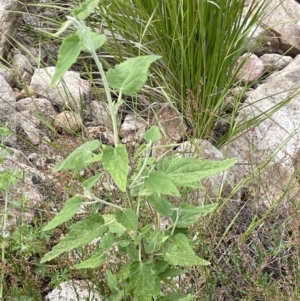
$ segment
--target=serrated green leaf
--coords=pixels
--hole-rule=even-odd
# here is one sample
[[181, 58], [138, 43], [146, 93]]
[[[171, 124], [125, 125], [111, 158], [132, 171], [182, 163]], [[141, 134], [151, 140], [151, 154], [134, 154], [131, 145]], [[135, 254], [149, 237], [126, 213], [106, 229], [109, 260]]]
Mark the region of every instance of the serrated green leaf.
[[129, 256], [129, 257], [131, 261], [135, 261], [138, 260], [139, 256], [139, 252], [135, 245], [132, 243], [131, 243], [126, 247], [124, 248], [125, 252], [123, 254], [127, 256]]
[[80, 20], [85, 20], [95, 9], [98, 5], [100, 1], [101, 0], [86, 0], [84, 3], [80, 4], [80, 6], [79, 7], [72, 10], [71, 14], [75, 17]]
[[145, 239], [145, 250], [148, 254], [152, 254], [156, 251], [154, 250], [160, 249], [161, 245], [168, 239], [168, 236], [162, 231], [158, 229], [157, 229], [153, 231], [153, 233]]
[[130, 239], [121, 239], [118, 243], [118, 245], [122, 248], [129, 246], [131, 243], [132, 245], [132, 240]]
[[119, 144], [114, 148], [110, 146], [105, 146], [104, 150], [103, 151], [102, 161], [104, 169], [108, 171], [118, 187], [121, 191], [125, 192], [126, 190], [128, 171], [128, 165], [129, 161], [128, 156], [125, 145]]
[[152, 195], [147, 198], [147, 199], [157, 212], [163, 216], [171, 216], [173, 212], [172, 209], [174, 206], [169, 202], [163, 198], [156, 195]]
[[118, 283], [116, 276], [112, 274], [113, 273], [109, 270], [104, 271], [106, 272], [107, 279], [107, 283], [110, 289], [110, 290], [114, 291], [119, 290], [117, 289]]
[[162, 273], [169, 267], [169, 263], [164, 260], [163, 261], [160, 257], [160, 259], [156, 259], [158, 260], [156, 261], [154, 266], [155, 272], [158, 276], [161, 272]]
[[111, 249], [112, 245], [114, 244], [115, 240], [114, 234], [110, 232], [107, 233], [102, 237], [100, 245], [101, 246], [101, 250], [104, 251], [109, 251], [107, 250]]
[[105, 301], [117, 301], [126, 300], [126, 299], [130, 293], [129, 284], [125, 283], [122, 283], [122, 289], [112, 292], [112, 294], [110, 294], [109, 299], [105, 299]]
[[95, 213], [91, 214], [82, 220], [73, 225], [72, 226], [70, 232], [63, 238], [59, 244], [53, 247], [53, 249], [44, 256], [41, 261], [42, 263], [50, 260], [58, 256], [63, 253], [71, 250], [78, 247], [86, 245], [94, 239], [100, 236], [107, 228], [104, 224], [104, 220], [99, 214]]
[[191, 213], [201, 213], [204, 215], [208, 214], [214, 211], [218, 205], [219, 204], [215, 203], [203, 206], [194, 206], [188, 203], [181, 203], [180, 205], [180, 209], [182, 212]]
[[116, 219], [115, 215], [111, 214], [107, 214], [102, 216], [104, 218], [105, 224], [108, 224], [109, 232], [114, 233], [119, 237], [120, 237], [126, 232], [126, 228], [121, 225], [121, 224], [116, 221]]
[[170, 236], [169, 239], [173, 243], [178, 246], [181, 250], [186, 252], [187, 253], [195, 254], [194, 253], [194, 251], [187, 236], [183, 234], [179, 233], [174, 236]]
[[153, 62], [160, 58], [160, 56], [154, 55], [148, 55], [146, 56], [141, 56], [128, 59], [124, 62], [118, 65], [116, 65], [115, 69], [110, 69], [107, 73], [107, 80], [110, 87], [119, 90], [121, 90], [123, 94], [128, 95], [135, 95], [145, 83], [147, 79], [148, 69]]
[[177, 246], [173, 245], [168, 245], [164, 250], [163, 257], [170, 265], [177, 266], [184, 266], [188, 267], [193, 266], [203, 266], [208, 265], [211, 263], [199, 257], [198, 257], [194, 254], [190, 252], [186, 252], [182, 250]]
[[171, 217], [174, 224], [176, 221], [176, 227], [179, 228], [187, 228], [191, 225], [195, 223], [203, 214], [201, 213], [194, 214], [192, 213], [183, 212], [179, 212], [179, 216], [177, 219], [177, 213], [178, 212], [174, 211]]
[[80, 38], [77, 34], [73, 34], [63, 40], [58, 53], [58, 60], [56, 64], [56, 69], [51, 81], [50, 86], [53, 87], [57, 82], [65, 73], [76, 61], [81, 51], [83, 46]]
[[61, 163], [52, 170], [55, 172], [66, 170], [69, 170], [73, 171], [77, 173], [89, 165], [90, 164], [86, 161], [89, 160], [93, 155], [93, 151], [99, 148], [101, 144], [99, 140], [93, 140], [85, 143], [75, 150]]
[[142, 235], [146, 235], [153, 227], [153, 225], [149, 224], [148, 224], [142, 228], [141, 233]]
[[202, 190], [206, 188], [200, 183], [194, 183], [190, 182], [192, 183], [186, 183], [183, 185], [182, 186], [193, 189], [193, 190], [196, 189], [202, 189]]
[[143, 138], [144, 136], [144, 138], [149, 144], [150, 140], [151, 142], [155, 142], [161, 139], [161, 135], [158, 127], [156, 126], [152, 126], [150, 129], [145, 132]]
[[145, 178], [144, 183], [145, 187], [151, 192], [164, 194], [172, 196], [180, 196], [180, 194], [171, 179], [166, 173], [159, 171], [153, 171]]
[[136, 301], [152, 301], [160, 292], [160, 283], [159, 279], [155, 274], [152, 263], [150, 262], [143, 262], [139, 261], [137, 262], [133, 262], [130, 267], [130, 285], [132, 290], [133, 296]]
[[115, 213], [116, 219], [117, 221], [127, 229], [135, 231], [137, 231], [138, 227], [138, 218], [134, 210], [130, 209], [126, 209], [125, 211], [119, 210]]
[[[214, 211], [218, 204], [212, 204], [204, 206], [194, 206], [186, 203], [182, 203], [180, 207], [179, 211], [173, 211], [173, 212], [171, 217], [173, 222], [176, 222], [176, 227], [179, 228], [187, 228], [191, 225], [195, 223], [200, 217], [205, 215], [213, 211]], [[176, 216], [179, 215], [178, 217]]]
[[128, 279], [130, 275], [131, 263], [131, 262], [124, 264], [121, 268], [118, 274], [117, 273], [117, 278], [119, 282], [122, 282]]
[[103, 173], [99, 173], [86, 180], [82, 183], [82, 187], [89, 190], [95, 185], [98, 180], [102, 177]]
[[209, 176], [223, 171], [231, 167], [236, 163], [236, 159], [229, 159], [221, 161], [214, 161], [202, 160], [194, 158], [186, 158], [168, 157], [159, 161], [157, 165], [157, 170], [161, 171], [170, 176], [171, 180], [173, 181], [176, 186], [185, 186], [190, 184], [194, 184], [205, 178]]
[[69, 220], [74, 214], [76, 214], [83, 202], [83, 201], [82, 197], [78, 196], [74, 196], [66, 201], [63, 208], [42, 230], [47, 231], [56, 227], [64, 222]]
[[93, 256], [86, 260], [78, 264], [77, 264], [73, 266], [77, 269], [82, 269], [95, 268], [100, 266], [104, 263], [106, 259], [106, 255], [102, 252], [101, 253], [95, 254]]

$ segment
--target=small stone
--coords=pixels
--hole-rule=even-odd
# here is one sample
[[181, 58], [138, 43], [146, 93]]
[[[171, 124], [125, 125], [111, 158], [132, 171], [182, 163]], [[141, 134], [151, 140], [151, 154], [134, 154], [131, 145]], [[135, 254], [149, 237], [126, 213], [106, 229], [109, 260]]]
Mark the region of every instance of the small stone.
[[74, 300], [82, 301], [87, 300], [98, 301], [102, 301], [102, 300], [101, 296], [90, 290], [95, 289], [91, 283], [88, 283], [84, 281], [75, 280], [77, 281], [68, 281], [62, 282], [58, 288], [56, 288], [48, 294], [45, 298], [46, 301], [76, 301]]
[[[166, 145], [170, 145], [179, 142], [183, 137], [187, 133], [188, 127], [183, 117], [173, 108], [168, 104], [162, 104], [156, 114], [157, 118], [152, 122], [160, 128], [161, 135], [162, 133], [162, 138], [158, 141], [154, 143], [155, 147], [152, 152], [153, 156], [158, 157], [165, 153], [166, 149], [162, 146]], [[171, 152], [171, 149], [168, 150]]]
[[56, 116], [54, 123], [54, 127], [58, 133], [74, 133], [79, 132], [82, 128], [83, 126], [82, 119], [77, 113], [69, 111], [64, 111], [62, 112]]
[[34, 90], [31, 86], [27, 86], [20, 91], [15, 90], [15, 94], [16, 100], [18, 100], [29, 97], [34, 98], [38, 97], [37, 96], [37, 95]]
[[264, 72], [264, 68], [265, 68], [263, 63], [256, 55], [252, 54], [246, 53], [239, 58], [237, 65], [238, 66], [241, 64], [243, 64], [240, 69], [237, 75], [237, 79], [242, 80], [240, 81], [244, 84], [249, 84], [253, 83], [259, 79], [263, 74]]
[[71, 71], [67, 71], [59, 82], [53, 87], [50, 86], [51, 80], [56, 71], [56, 67], [48, 67], [44, 69], [36, 69], [32, 77], [30, 85], [42, 96], [50, 100], [53, 105], [57, 106], [60, 110], [71, 109], [78, 114], [81, 110], [82, 106], [84, 106], [90, 92], [91, 86], [89, 82], [81, 78], [78, 72]]
[[284, 56], [277, 54], [266, 54], [260, 57], [260, 58], [263, 63], [264, 63], [265, 67], [265, 68], [268, 73], [281, 70], [287, 66], [287, 65], [293, 61], [292, 57], [288, 56]]
[[121, 126], [121, 128], [119, 134], [121, 138], [122, 136], [122, 143], [126, 143], [134, 141], [141, 141], [146, 130], [147, 126], [147, 122], [141, 118], [137, 116], [135, 116], [131, 114], [127, 114], [125, 117], [124, 121]]
[[95, 100], [93, 100], [89, 103], [88, 103], [85, 109], [85, 120], [89, 120], [89, 125], [94, 126], [100, 125], [104, 125], [107, 127], [113, 128], [111, 118], [109, 111], [109, 107], [107, 103], [102, 102]]

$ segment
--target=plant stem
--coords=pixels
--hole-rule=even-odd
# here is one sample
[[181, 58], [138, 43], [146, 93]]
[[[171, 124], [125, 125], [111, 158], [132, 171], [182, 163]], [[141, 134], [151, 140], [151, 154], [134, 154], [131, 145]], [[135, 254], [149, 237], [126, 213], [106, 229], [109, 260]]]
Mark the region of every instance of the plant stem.
[[95, 51], [93, 49], [92, 54], [98, 69], [102, 78], [105, 91], [109, 106], [113, 128], [114, 138], [114, 140], [115, 148], [119, 143], [118, 131], [117, 126], [117, 120], [116, 115], [117, 117], [117, 112], [115, 104], [112, 101], [110, 93], [110, 88], [109, 88], [105, 73], [103, 69], [103, 67]]
[[129, 206], [132, 210], [133, 207], [130, 193], [130, 190], [127, 186], [126, 190], [126, 194], [129, 205]]
[[88, 27], [87, 27], [83, 21], [80, 21], [73, 17], [69, 16], [66, 16], [68, 20], [72, 21], [73, 25], [80, 31], [82, 37], [84, 37], [86, 42], [87, 42], [87, 50], [91, 53], [94, 60], [101, 76], [103, 83], [107, 99], [109, 106], [113, 128], [114, 137], [114, 141], [115, 147], [119, 144], [119, 141], [117, 125], [117, 108], [118, 108], [113, 102], [111, 97], [110, 90], [106, 76], [101, 62], [98, 57], [88, 33], [89, 31]]
[[177, 209], [176, 212], [176, 219], [174, 223], [172, 228], [171, 235], [173, 235], [179, 218], [179, 209]]
[[89, 199], [93, 199], [96, 201], [89, 202], [85, 202], [84, 205], [90, 205], [98, 203], [102, 203], [102, 204], [121, 210], [123, 210], [123, 208], [119, 206], [112, 203], [108, 202], [96, 197], [91, 191], [85, 191], [85, 196], [89, 198]]

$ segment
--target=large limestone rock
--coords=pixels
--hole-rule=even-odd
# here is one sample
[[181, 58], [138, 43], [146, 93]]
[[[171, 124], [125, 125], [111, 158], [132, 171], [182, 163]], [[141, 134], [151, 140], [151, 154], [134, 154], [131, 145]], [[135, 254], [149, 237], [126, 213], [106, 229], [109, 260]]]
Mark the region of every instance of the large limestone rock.
[[[300, 6], [295, 0], [272, 0], [267, 3], [264, 17], [262, 18], [262, 22], [255, 27], [253, 29], [249, 34], [249, 40], [246, 46], [246, 50], [254, 53], [260, 56], [265, 53], [270, 53], [285, 54], [293, 57], [300, 54]], [[246, 15], [250, 6], [245, 6], [244, 15]], [[248, 2], [256, 1], [257, 2], [261, 2], [261, 0], [252, 0]]]
[[46, 122], [51, 123], [53, 118], [57, 115], [52, 105], [49, 100], [42, 98], [33, 98], [28, 97], [22, 99], [18, 101], [16, 105], [17, 115], [17, 122], [18, 126], [22, 128], [30, 142], [34, 145], [38, 145], [46, 136], [44, 129], [46, 128]]
[[13, 39], [22, 20], [22, 14], [20, 13], [24, 6], [25, 0], [21, 1], [15, 0], [0, 0], [0, 33], [1, 31], [0, 38], [0, 57], [5, 57], [7, 54], [11, 45], [9, 39]]
[[91, 291], [91, 287], [92, 285], [88, 283], [84, 283], [84, 281], [64, 281], [66, 282], [62, 282], [58, 288], [56, 288], [47, 295], [45, 299], [47, 301], [76, 301], [74, 300], [83, 301], [87, 300], [96, 301], [101, 301], [103, 300], [98, 294]]
[[289, 55], [294, 56], [300, 54], [300, 27], [297, 23], [299, 22], [300, 18], [300, 5], [293, 0], [272, 0], [267, 7], [266, 15], [263, 22], [275, 32], [280, 39], [280, 47], [283, 52]]
[[[300, 54], [283, 70], [275, 72], [262, 84], [255, 90], [249, 93], [245, 103], [239, 113], [239, 123], [240, 125], [254, 118], [258, 118], [263, 121], [257, 126], [252, 127], [248, 132], [244, 132], [236, 139], [229, 144], [224, 150], [231, 157], [236, 157], [240, 163], [245, 165], [239, 165], [232, 169], [238, 179], [251, 176], [255, 178], [254, 186], [256, 185], [255, 190], [258, 200], [268, 206], [276, 200], [284, 195], [287, 200], [294, 199], [299, 192], [299, 184], [294, 176], [296, 171], [300, 164], [298, 164], [300, 141], [300, 72]], [[267, 160], [271, 160], [265, 173], [259, 172], [259, 166]], [[283, 102], [287, 102], [277, 112], [273, 113], [272, 109], [276, 106], [283, 104]]]
[[[0, 150], [0, 155], [6, 157], [0, 165], [0, 183], [9, 188], [8, 200], [9, 202], [7, 210], [7, 227], [16, 223], [18, 218], [22, 217], [22, 222], [31, 223], [34, 217], [36, 208], [38, 208], [43, 201], [43, 197], [37, 185], [36, 186], [37, 179], [43, 179], [43, 176], [37, 169], [27, 165], [28, 163], [26, 156], [21, 151], [11, 148], [8, 150], [13, 154], [9, 154], [3, 150]], [[4, 218], [4, 209], [5, 205], [2, 200], [0, 203], [0, 219]], [[14, 205], [13, 204], [21, 201], [22, 199], [24, 206]], [[25, 205], [26, 210], [23, 209]]]
[[65, 73], [61, 81], [54, 87], [50, 87], [50, 83], [53, 76], [55, 72], [55, 67], [48, 67], [44, 69], [36, 69], [33, 76], [31, 80], [31, 85], [34, 91], [38, 91], [39, 95], [49, 99], [53, 105], [57, 106], [61, 111], [67, 108], [72, 110], [77, 113], [80, 113], [85, 106], [85, 101], [89, 96], [91, 87], [88, 81], [80, 78], [80, 74], [73, 71], [69, 71]]

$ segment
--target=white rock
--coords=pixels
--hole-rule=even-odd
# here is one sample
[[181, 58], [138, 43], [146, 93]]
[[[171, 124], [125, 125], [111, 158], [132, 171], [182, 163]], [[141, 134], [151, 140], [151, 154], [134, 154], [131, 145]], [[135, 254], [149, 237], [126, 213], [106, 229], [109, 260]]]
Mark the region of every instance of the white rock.
[[[43, 201], [43, 197], [40, 192], [38, 188], [33, 182], [32, 178], [34, 177], [43, 178], [43, 175], [36, 169], [23, 163], [24, 161], [26, 164], [26, 159], [24, 155], [19, 151], [14, 149], [10, 149], [14, 152], [14, 155], [7, 155], [6, 157], [0, 166], [0, 174], [6, 171], [7, 169], [10, 173], [13, 170], [20, 170], [20, 177], [16, 184], [11, 186], [9, 190], [8, 200], [10, 202], [7, 210], [8, 216], [8, 225], [11, 225], [15, 223], [19, 217], [22, 217], [22, 221], [26, 223], [31, 223], [33, 219], [35, 214], [35, 210]], [[26, 200], [26, 211], [23, 206], [11, 206], [11, 204], [21, 200]], [[0, 220], [3, 216], [4, 210], [4, 202], [0, 202]], [[1, 155], [2, 155], [4, 151], [0, 151]], [[24, 177], [21, 175], [24, 174]]]
[[52, 291], [45, 297], [45, 301], [84, 301], [88, 300], [91, 301], [101, 301], [103, 300], [97, 293], [93, 292], [93, 285], [84, 281], [65, 281], [60, 284], [60, 288], [56, 288]]
[[64, 75], [62, 80], [60, 80], [56, 86], [50, 89], [50, 85], [51, 79], [55, 72], [55, 67], [48, 67], [44, 69], [36, 69], [32, 77], [30, 86], [31, 85], [36, 92], [40, 95], [50, 100], [52, 104], [58, 106], [60, 110], [64, 110], [65, 108], [69, 108], [76, 113], [80, 113], [85, 104], [85, 101], [88, 97], [91, 88], [89, 82], [85, 80], [80, 78], [80, 74], [76, 72], [71, 71], [67, 71]]
[[28, 111], [24, 111], [22, 112], [17, 114], [18, 121], [18, 125], [23, 129], [27, 136], [30, 142], [34, 145], [39, 145], [40, 141], [41, 132], [39, 128], [41, 124], [41, 120], [40, 120], [34, 116]]
[[22, 14], [18, 13], [23, 9], [24, 5], [21, 1], [15, 0], [0, 0], [0, 26], [1, 30], [0, 41], [0, 57], [4, 58], [8, 52], [9, 48], [11, 48], [12, 44], [10, 40], [7, 37], [14, 39], [15, 34], [22, 20]]
[[122, 143], [127, 143], [132, 141], [136, 141], [140, 142], [142, 139], [147, 127], [148, 126], [146, 121], [139, 117], [131, 114], [127, 114], [125, 117], [124, 121], [121, 126], [119, 134], [122, 139]]
[[89, 103], [88, 103], [85, 109], [85, 118], [89, 121], [91, 126], [105, 125], [111, 129], [112, 129], [112, 123], [109, 110], [108, 104], [106, 103], [95, 100], [93, 100]]
[[[300, 79], [300, 54], [285, 68], [272, 74], [268, 79], [255, 90], [250, 93], [244, 105], [239, 112], [239, 124], [241, 125], [255, 117], [261, 116], [267, 118], [257, 126], [252, 127], [249, 131], [243, 133], [229, 144], [223, 151], [228, 153], [230, 157], [236, 157], [240, 163], [246, 163], [246, 165], [240, 165], [233, 168], [234, 173], [239, 180], [244, 177], [255, 176], [256, 193], [258, 201], [268, 206], [283, 195], [283, 191], [290, 187], [285, 195], [285, 199], [289, 200], [295, 197], [299, 192], [299, 185], [293, 177], [295, 170], [295, 159], [299, 150], [300, 140], [300, 105], [299, 107], [300, 99], [299, 89]], [[272, 109], [275, 105], [279, 105], [289, 97], [293, 98], [274, 114], [262, 115], [262, 113]], [[264, 174], [254, 171], [269, 158], [270, 162], [269, 167]]]
[[33, 74], [33, 69], [30, 62], [29, 61], [25, 56], [19, 53], [16, 53], [13, 57], [14, 66], [16, 70], [15, 73], [17, 74], [21, 74], [22, 78], [27, 84], [29, 83], [31, 79], [31, 75]]
[[7, 83], [12, 87], [14, 87], [16, 84], [16, 76], [14, 75], [12, 70], [5, 66], [0, 63], [0, 75], [3, 76]]
[[266, 8], [266, 13], [263, 19], [263, 23], [272, 29], [272, 31], [276, 33], [278, 38], [280, 38], [280, 47], [282, 51], [288, 55], [295, 56], [300, 54], [300, 28], [297, 24], [300, 18], [300, 6], [293, 0], [271, 0]]
[[37, 145], [40, 143], [41, 137], [45, 136], [42, 130], [43, 126], [43, 120], [47, 120], [48, 122], [52, 122], [51, 116], [53, 117], [57, 114], [49, 100], [41, 98], [34, 99], [30, 98], [24, 98], [17, 102], [16, 107], [17, 112], [18, 110], [17, 116], [17, 120], [18, 126], [20, 126], [27, 135], [29, 139], [32, 144]]
[[284, 68], [293, 60], [292, 57], [288, 56], [284, 56], [277, 54], [273, 53], [275, 54], [265, 54], [260, 57], [260, 60], [264, 63], [265, 69], [268, 73], [281, 70]]
[[55, 129], [60, 133], [74, 133], [79, 132], [83, 127], [82, 117], [74, 112], [70, 111], [64, 111], [59, 114], [56, 117], [53, 124]]

